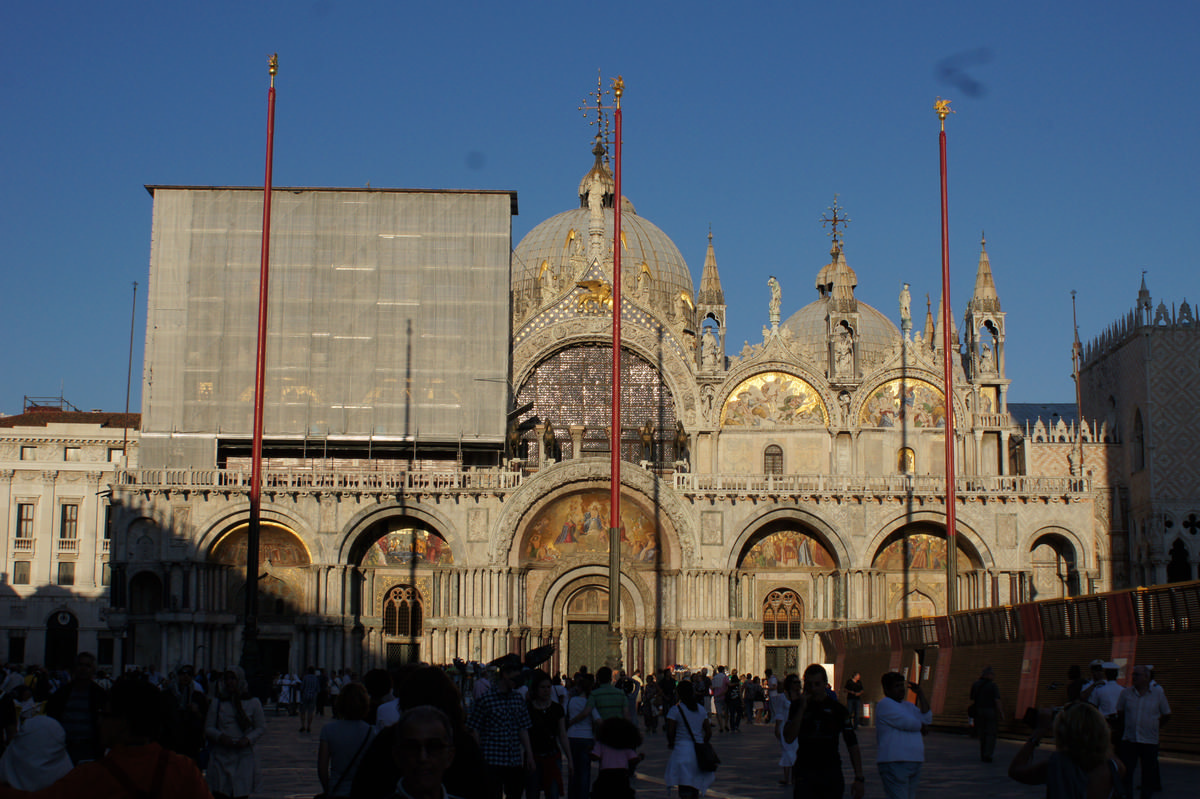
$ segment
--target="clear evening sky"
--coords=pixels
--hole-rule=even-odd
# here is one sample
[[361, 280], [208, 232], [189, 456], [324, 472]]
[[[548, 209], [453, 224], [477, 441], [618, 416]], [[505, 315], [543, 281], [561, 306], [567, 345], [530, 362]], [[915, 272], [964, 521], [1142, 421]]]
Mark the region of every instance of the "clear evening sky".
[[624, 76], [624, 194], [679, 245], [698, 285], [710, 224], [729, 309], [729, 354], [761, 339], [772, 273], [782, 284], [784, 318], [817, 297], [813, 282], [830, 249], [820, 218], [837, 193], [850, 218], [844, 252], [858, 279], [857, 296], [899, 322], [897, 295], [904, 280], [912, 284], [914, 327], [923, 328], [926, 292], [936, 305], [941, 288], [936, 96], [953, 100], [948, 130], [952, 303], [958, 325], [972, 290], [983, 230], [1007, 324], [1010, 401], [1072, 402], [1070, 290], [1078, 290], [1080, 333], [1085, 342], [1133, 306], [1143, 268], [1156, 303], [1200, 302], [1200, 97], [1200, 2], [1025, 2], [604, 2], [13, 2], [0, 11], [0, 175], [0, 253], [4, 277], [0, 412], [19, 413], [23, 395], [58, 395], [87, 410], [124, 408], [132, 283], [139, 282], [131, 410], [138, 410], [152, 203], [143, 184], [262, 185], [269, 54], [280, 56], [274, 185], [510, 189], [520, 195], [513, 244], [544, 218], [577, 205], [577, 182], [590, 166], [592, 129], [577, 108], [602, 74]]

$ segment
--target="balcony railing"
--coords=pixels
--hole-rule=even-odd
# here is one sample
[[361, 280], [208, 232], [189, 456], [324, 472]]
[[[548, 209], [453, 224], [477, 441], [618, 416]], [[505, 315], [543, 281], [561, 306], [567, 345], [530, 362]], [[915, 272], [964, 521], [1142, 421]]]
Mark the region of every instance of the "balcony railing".
[[14, 541], [14, 551], [21, 553], [34, 553], [34, 538], [16, 538]]
[[107, 555], [110, 553], [111, 545], [111, 539], [106, 538], [101, 541], [102, 546], [101, 550], [102, 554]]
[[79, 539], [59, 538], [57, 541], [57, 552], [60, 554], [77, 554], [79, 549]]
[[[897, 495], [945, 495], [946, 485], [945, 476], [903, 474], [880, 476], [852, 475], [776, 475], [676, 473], [673, 477], [675, 489], [685, 494], [710, 494], [751, 493], [772, 495], [801, 494], [862, 495], [866, 494]], [[981, 476], [956, 478], [956, 490], [958, 494], [980, 495], [1057, 496], [1090, 492], [1090, 480], [1078, 477]]]
[[[368, 493], [377, 492], [395, 492], [510, 491], [520, 487], [523, 476], [521, 472], [504, 470], [422, 471], [325, 471], [280, 469], [263, 471], [262, 487], [264, 491], [294, 491], [318, 493], [343, 491]], [[251, 472], [247, 470], [134, 469], [117, 471], [117, 483], [121, 487], [151, 489], [227, 491], [242, 493], [250, 491]]]

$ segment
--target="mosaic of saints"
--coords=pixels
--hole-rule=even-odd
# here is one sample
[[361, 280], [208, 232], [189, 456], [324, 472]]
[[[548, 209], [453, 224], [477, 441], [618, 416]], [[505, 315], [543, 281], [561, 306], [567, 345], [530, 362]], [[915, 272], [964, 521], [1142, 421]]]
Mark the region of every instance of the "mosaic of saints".
[[894, 427], [903, 425], [906, 421], [915, 427], [926, 428], [944, 427], [946, 414], [944, 397], [936, 387], [922, 381], [897, 379], [884, 384], [875, 390], [864, 405], [860, 417], [860, 425], [871, 427]]
[[773, 533], [756, 543], [743, 558], [742, 567], [768, 569], [773, 568], [810, 567], [834, 569], [836, 564], [831, 554], [817, 541], [811, 537], [796, 531], [785, 530]]
[[[538, 513], [528, 527], [521, 553], [522, 561], [553, 562], [565, 557], [593, 555], [607, 555], [610, 520], [610, 505], [608, 491], [592, 491], [565, 497], [556, 501]], [[654, 562], [658, 556], [659, 544], [653, 521], [636, 504], [621, 502], [621, 554], [623, 559], [638, 562]]]
[[730, 396], [725, 405], [722, 414], [722, 424], [730, 426], [794, 426], [813, 425], [822, 426], [827, 423], [827, 413], [823, 402], [815, 390], [803, 380], [784, 373], [767, 373], [754, 376], [740, 384]]
[[368, 550], [362, 565], [379, 566], [420, 564], [433, 565], [452, 565], [454, 561], [450, 547], [442, 538], [425, 530], [410, 528], [391, 531], [378, 539]]

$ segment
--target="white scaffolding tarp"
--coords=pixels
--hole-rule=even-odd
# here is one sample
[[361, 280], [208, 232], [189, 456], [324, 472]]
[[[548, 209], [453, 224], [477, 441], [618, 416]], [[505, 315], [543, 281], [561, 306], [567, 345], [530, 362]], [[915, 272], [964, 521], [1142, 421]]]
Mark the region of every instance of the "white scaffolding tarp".
[[[503, 438], [507, 397], [512, 192], [275, 189], [272, 202], [265, 420], [265, 437], [355, 437], [396, 440], [500, 442]], [[154, 205], [143, 404], [143, 431], [150, 436], [180, 434], [238, 438], [252, 434], [262, 215], [262, 189], [153, 187]]]

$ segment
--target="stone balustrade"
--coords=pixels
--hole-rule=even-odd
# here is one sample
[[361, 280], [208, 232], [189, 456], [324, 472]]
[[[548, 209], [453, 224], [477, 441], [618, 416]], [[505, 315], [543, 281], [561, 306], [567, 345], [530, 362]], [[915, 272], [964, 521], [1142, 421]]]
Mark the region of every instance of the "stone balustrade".
[[[262, 488], [264, 492], [335, 493], [380, 493], [506, 492], [518, 489], [523, 479], [522, 472], [502, 470], [420, 471], [364, 471], [279, 469], [263, 471]], [[117, 471], [116, 483], [122, 490], [197, 491], [239, 493], [249, 493], [252, 473], [248, 470], [208, 469], [129, 469]]]
[[[673, 476], [675, 490], [685, 495], [722, 496], [742, 496], [760, 494], [766, 496], [805, 495], [855, 496], [892, 495], [945, 495], [945, 476], [900, 474], [880, 476], [854, 475], [817, 475], [705, 474], [676, 472]], [[959, 495], [1025, 498], [1034, 497], [1060, 497], [1091, 492], [1090, 480], [1079, 477], [1042, 477], [1009, 475], [1005, 476], [968, 476], [956, 478], [956, 490]]]

